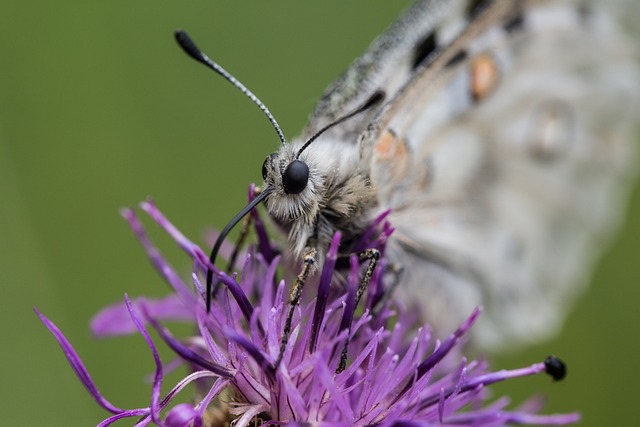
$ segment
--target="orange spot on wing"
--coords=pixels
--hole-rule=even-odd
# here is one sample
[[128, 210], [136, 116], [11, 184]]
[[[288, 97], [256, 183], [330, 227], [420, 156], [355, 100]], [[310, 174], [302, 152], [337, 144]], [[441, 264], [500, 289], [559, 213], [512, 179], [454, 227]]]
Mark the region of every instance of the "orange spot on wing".
[[378, 176], [381, 180], [389, 185], [400, 182], [405, 177], [408, 170], [408, 163], [409, 159], [407, 146], [405, 141], [399, 137], [390, 129], [384, 129], [374, 148], [374, 163]]
[[472, 97], [476, 101], [480, 101], [490, 94], [495, 88], [498, 81], [499, 73], [497, 65], [493, 58], [486, 54], [482, 54], [473, 59], [470, 70], [471, 90]]
[[385, 130], [375, 146], [375, 151], [376, 155], [383, 158], [387, 158], [393, 150], [395, 135], [389, 131]]
[[375, 147], [375, 153], [378, 158], [387, 160], [394, 157], [406, 157], [406, 147], [404, 143], [393, 131], [386, 129], [382, 134]]

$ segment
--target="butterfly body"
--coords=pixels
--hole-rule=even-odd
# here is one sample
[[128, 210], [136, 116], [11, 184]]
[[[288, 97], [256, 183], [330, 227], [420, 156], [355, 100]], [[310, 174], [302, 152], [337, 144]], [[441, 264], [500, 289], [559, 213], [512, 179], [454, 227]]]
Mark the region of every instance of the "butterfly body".
[[357, 144], [346, 146], [343, 140], [323, 140], [315, 146], [311, 146], [301, 154], [300, 159], [309, 166], [309, 179], [305, 190], [299, 194], [287, 194], [281, 182], [285, 168], [290, 164], [301, 147], [301, 143], [293, 143], [282, 148], [273, 163], [269, 162], [267, 177], [264, 184], [275, 189], [265, 201], [266, 209], [275, 222], [289, 233], [289, 239], [297, 256], [301, 256], [305, 248], [312, 247], [321, 251], [318, 265], [322, 260], [322, 256], [328, 247], [335, 231], [341, 231], [347, 236], [358, 236], [369, 224], [369, 215], [377, 204], [376, 193], [370, 181], [367, 164], [360, 154]]
[[[486, 307], [475, 339], [486, 348], [519, 341], [536, 341], [556, 331], [596, 256], [618, 222], [622, 201], [630, 181], [633, 162], [633, 130], [637, 122], [639, 75], [629, 42], [607, 15], [575, 2], [541, 1], [420, 1], [364, 54], [323, 96], [300, 140], [286, 145], [266, 162], [265, 186], [274, 190], [265, 201], [267, 212], [287, 232], [295, 255], [300, 256], [309, 248], [316, 250], [320, 262], [335, 231], [341, 231], [347, 242], [353, 242], [372, 220], [384, 210], [391, 209], [389, 220], [396, 230], [389, 243], [387, 258], [405, 267], [405, 275], [397, 292], [409, 302], [416, 303], [437, 331], [451, 331], [477, 304]], [[383, 101], [328, 131], [301, 152], [304, 141], [328, 123], [363, 103], [374, 92], [382, 93]], [[286, 167], [297, 158], [309, 167], [308, 185], [298, 194], [288, 194], [281, 183]]]

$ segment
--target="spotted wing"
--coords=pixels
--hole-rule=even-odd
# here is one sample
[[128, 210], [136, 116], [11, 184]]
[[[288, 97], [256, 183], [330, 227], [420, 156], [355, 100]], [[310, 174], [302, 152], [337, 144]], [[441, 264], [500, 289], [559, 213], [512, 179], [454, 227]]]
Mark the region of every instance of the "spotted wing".
[[518, 341], [536, 341], [555, 332], [618, 222], [632, 175], [639, 88], [638, 67], [631, 57], [631, 45], [604, 11], [570, 2], [550, 1], [513, 2], [507, 1], [480, 2], [470, 14], [448, 17], [451, 28], [463, 28], [453, 39], [435, 47], [434, 52], [381, 110], [361, 141], [382, 209], [392, 208], [391, 221], [396, 228], [389, 255], [405, 267], [405, 278], [398, 292], [409, 301], [419, 301], [428, 320], [445, 332], [451, 330], [477, 305], [484, 305], [485, 312], [475, 334], [480, 344], [491, 347]]
[[[464, 13], [465, 2], [457, 1], [427, 0], [418, 2], [414, 5], [382, 35], [372, 43], [368, 51], [355, 61], [350, 68], [326, 90], [311, 117], [301, 139], [305, 140], [325, 125], [343, 116], [361, 105], [377, 90], [382, 90], [387, 101], [395, 95], [415, 74], [416, 69], [434, 53], [437, 45], [452, 39], [455, 34], [441, 34], [440, 38], [445, 40], [435, 40], [437, 30], [448, 25], [447, 19]], [[335, 127], [324, 135], [355, 144], [361, 133], [379, 112], [379, 105], [350, 120], [348, 125]]]
[[617, 223], [631, 175], [635, 113], [638, 103], [638, 71], [631, 57], [630, 44], [604, 12], [577, 1], [420, 1], [325, 93], [307, 129], [307, 134], [356, 107], [375, 91], [382, 89], [389, 100], [384, 106], [331, 131], [346, 144], [361, 140], [366, 162], [371, 165], [371, 177], [377, 191], [381, 209], [393, 208], [391, 219], [396, 229], [390, 255], [406, 268], [401, 292], [410, 301], [421, 301], [428, 319], [443, 331], [450, 331], [475, 305], [484, 304], [486, 312], [478, 329], [478, 340], [488, 345], [525, 340], [534, 341], [556, 330], [600, 250]]

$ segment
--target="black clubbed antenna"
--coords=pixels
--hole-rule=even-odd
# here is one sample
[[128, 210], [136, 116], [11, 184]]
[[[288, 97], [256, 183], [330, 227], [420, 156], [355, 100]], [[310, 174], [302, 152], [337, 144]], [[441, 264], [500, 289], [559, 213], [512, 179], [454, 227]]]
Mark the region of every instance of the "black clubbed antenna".
[[276, 131], [283, 145], [286, 145], [287, 141], [279, 125], [264, 103], [240, 82], [223, 68], [212, 60], [199, 49], [188, 35], [182, 30], [175, 30], [175, 37], [176, 41], [185, 52], [194, 59], [212, 69], [237, 88], [260, 108], [267, 117]]

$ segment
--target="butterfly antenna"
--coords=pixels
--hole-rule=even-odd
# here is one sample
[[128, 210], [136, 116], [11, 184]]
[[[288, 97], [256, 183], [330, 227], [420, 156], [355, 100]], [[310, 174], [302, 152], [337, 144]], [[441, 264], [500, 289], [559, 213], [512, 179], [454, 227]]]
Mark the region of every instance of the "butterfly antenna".
[[182, 49], [191, 57], [197, 61], [212, 69], [237, 88], [246, 96], [258, 106], [266, 116], [276, 131], [283, 145], [286, 145], [287, 141], [280, 127], [272, 114], [262, 101], [254, 94], [233, 76], [217, 63], [213, 61], [197, 47], [190, 37], [182, 30], [175, 30], [175, 39]]
[[364, 104], [359, 107], [353, 111], [338, 119], [330, 123], [321, 129], [315, 134], [307, 140], [297, 153], [295, 158], [298, 159], [302, 152], [313, 142], [321, 135], [326, 131], [335, 126], [370, 108], [383, 100], [385, 95], [383, 91], [379, 90], [371, 95]]
[[[269, 195], [274, 189], [270, 187], [267, 187], [246, 206], [227, 224], [218, 237], [212, 249], [209, 260], [212, 265], [215, 265], [216, 258], [220, 248], [224, 240], [235, 225]], [[206, 288], [206, 305], [207, 313], [210, 313], [211, 300], [213, 293], [213, 270], [210, 268], [207, 269]]]

